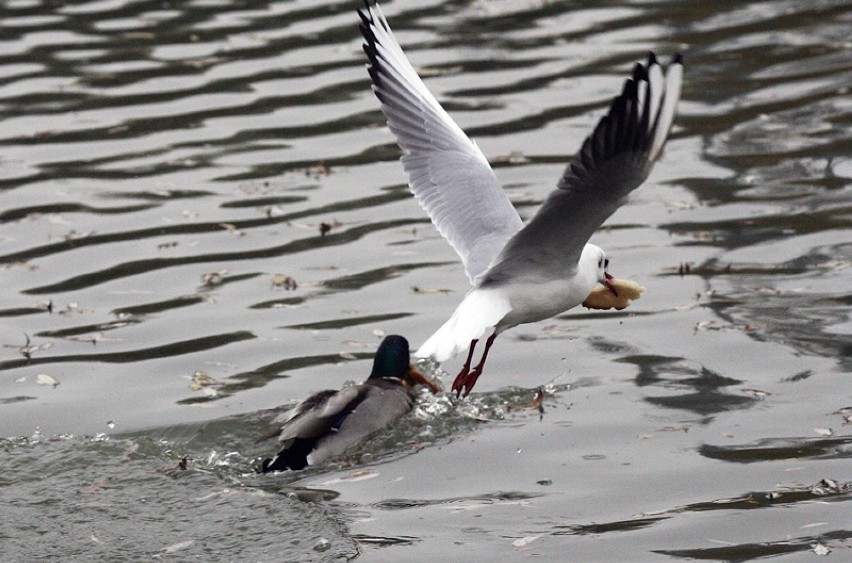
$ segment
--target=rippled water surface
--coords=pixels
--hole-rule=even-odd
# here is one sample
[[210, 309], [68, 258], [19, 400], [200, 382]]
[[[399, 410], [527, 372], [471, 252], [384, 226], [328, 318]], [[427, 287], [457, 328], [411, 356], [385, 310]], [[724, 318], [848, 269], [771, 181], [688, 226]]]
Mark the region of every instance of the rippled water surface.
[[[418, 345], [448, 317], [468, 287], [461, 266], [408, 192], [397, 149], [370, 90], [355, 9], [350, 1], [230, 2], [50, 2], [11, 0], [0, 3], [0, 431], [0, 553], [3, 558], [265, 560], [600, 560], [808, 560], [825, 552], [836, 561], [852, 558], [851, 294], [852, 10], [845, 0], [721, 2], [397, 1], [385, 4], [390, 24], [430, 88], [486, 153], [523, 217], [532, 215], [635, 62], [653, 49], [664, 59], [681, 50], [686, 60], [684, 95], [671, 142], [650, 178], [592, 239], [611, 256], [611, 272], [646, 286], [643, 298], [623, 313], [572, 311], [549, 321], [519, 327], [500, 337], [471, 401], [423, 397], [416, 411], [346, 460], [293, 475], [257, 476], [252, 468], [273, 446], [253, 442], [269, 431], [271, 419], [310, 392], [364, 378], [381, 335], [399, 332]], [[545, 388], [544, 410], [513, 408], [530, 402], [539, 387]], [[461, 360], [443, 366], [453, 375]]]

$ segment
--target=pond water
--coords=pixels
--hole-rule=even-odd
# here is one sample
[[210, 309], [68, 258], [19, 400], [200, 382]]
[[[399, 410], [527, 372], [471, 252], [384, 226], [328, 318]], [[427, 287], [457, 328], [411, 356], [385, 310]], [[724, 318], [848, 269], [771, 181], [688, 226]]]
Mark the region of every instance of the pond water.
[[[364, 379], [381, 336], [398, 332], [418, 346], [449, 316], [468, 288], [460, 263], [408, 192], [397, 149], [370, 90], [354, 1], [227, 2], [215, 0], [158, 3], [109, 0], [81, 3], [9, 0], [0, 4], [0, 274], [0, 554], [7, 560], [167, 559], [284, 561], [515, 560], [633, 561], [852, 558], [852, 344], [852, 233], [851, 8], [846, 0], [713, 2], [397, 1], [383, 4], [392, 28], [431, 90], [482, 148], [524, 219], [534, 213], [635, 62], [652, 49], [665, 61], [679, 50], [686, 60], [683, 96], [671, 141], [650, 178], [591, 240], [608, 251], [611, 272], [647, 287], [643, 298], [621, 313], [573, 310], [548, 321], [514, 328], [500, 338], [470, 399], [422, 396], [415, 412], [344, 460], [299, 473], [260, 477], [253, 467], [274, 445], [253, 443], [270, 430], [272, 418], [314, 391]], [[544, 409], [522, 409], [542, 387]], [[442, 366], [454, 375], [463, 357]]]

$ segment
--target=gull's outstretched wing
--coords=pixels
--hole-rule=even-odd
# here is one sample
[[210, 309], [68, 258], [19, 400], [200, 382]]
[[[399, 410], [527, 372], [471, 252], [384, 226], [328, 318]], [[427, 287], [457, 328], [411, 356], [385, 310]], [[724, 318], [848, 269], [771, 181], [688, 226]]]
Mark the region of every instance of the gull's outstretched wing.
[[484, 155], [451, 118], [428, 90], [406, 57], [393, 35], [379, 6], [365, 1], [366, 11], [360, 11], [362, 33], [365, 39], [364, 50], [370, 61], [369, 70], [374, 90], [389, 125], [403, 151], [402, 162], [409, 179], [410, 188], [437, 228], [458, 254], [472, 283], [480, 277], [512, 236], [522, 228], [522, 221], [502, 189]]
[[508, 277], [522, 277], [526, 274], [559, 278], [573, 273], [583, 248], [593, 233], [623, 202], [628, 194], [644, 181], [665, 144], [675, 115], [680, 94], [682, 77], [682, 57], [677, 55], [664, 74], [654, 54], [650, 52], [647, 65], [636, 64], [632, 77], [626, 81], [622, 93], [613, 100], [607, 115], [603, 117], [566, 169], [558, 185], [529, 223], [508, 242], [495, 263], [484, 276], [483, 283], [497, 283]]

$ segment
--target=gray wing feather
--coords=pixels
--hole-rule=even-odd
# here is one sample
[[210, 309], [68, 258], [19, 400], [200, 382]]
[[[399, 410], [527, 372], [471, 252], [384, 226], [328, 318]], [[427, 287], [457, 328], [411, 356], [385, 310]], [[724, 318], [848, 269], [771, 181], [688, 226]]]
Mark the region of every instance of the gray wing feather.
[[364, 392], [361, 388], [361, 385], [353, 385], [340, 390], [329, 398], [325, 404], [319, 416], [326, 418], [334, 418], [346, 412], [354, 401], [362, 396]]
[[292, 413], [282, 425], [278, 439], [279, 443], [286, 446], [288, 442], [296, 438], [309, 439], [321, 436], [331, 431], [339, 416], [346, 413], [359, 398], [362, 392], [361, 386], [355, 385], [339, 391], [329, 390], [320, 391], [310, 396], [301, 402], [293, 409]]
[[413, 396], [401, 385], [387, 388], [376, 385], [366, 385], [360, 401], [342, 423], [338, 431], [330, 434], [318, 441], [314, 449], [308, 457], [309, 464], [314, 465], [342, 454], [384, 428], [410, 410], [413, 403]]
[[365, 39], [364, 50], [370, 61], [369, 69], [374, 91], [380, 102], [390, 128], [403, 152], [402, 162], [409, 179], [410, 188], [439, 231], [459, 255], [471, 282], [478, 280], [506, 243], [523, 225], [521, 219], [502, 189], [484, 155], [451, 118], [428, 90], [402, 51], [378, 5], [367, 4], [367, 13], [361, 12], [361, 30]]
[[497, 260], [484, 276], [483, 283], [497, 283], [508, 277], [518, 277], [528, 273], [539, 276], [549, 273], [555, 277], [572, 275], [583, 248], [595, 230], [621, 205], [628, 195], [646, 179], [662, 149], [671, 127], [680, 93], [682, 74], [682, 59], [678, 54], [670, 65], [665, 77], [652, 52], [646, 66], [636, 64], [632, 78], [626, 81], [622, 93], [613, 100], [607, 115], [603, 117], [566, 169], [557, 186], [527, 225], [509, 240]]

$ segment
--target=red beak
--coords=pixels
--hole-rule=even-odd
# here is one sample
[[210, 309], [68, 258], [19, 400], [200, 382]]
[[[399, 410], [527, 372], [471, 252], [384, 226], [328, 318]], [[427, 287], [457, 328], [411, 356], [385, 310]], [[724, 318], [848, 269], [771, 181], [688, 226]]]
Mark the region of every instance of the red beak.
[[613, 276], [608, 273], [605, 272], [605, 280], [602, 284], [608, 289], [617, 297], [618, 297], [618, 292], [610, 282], [610, 280], [614, 279]]

